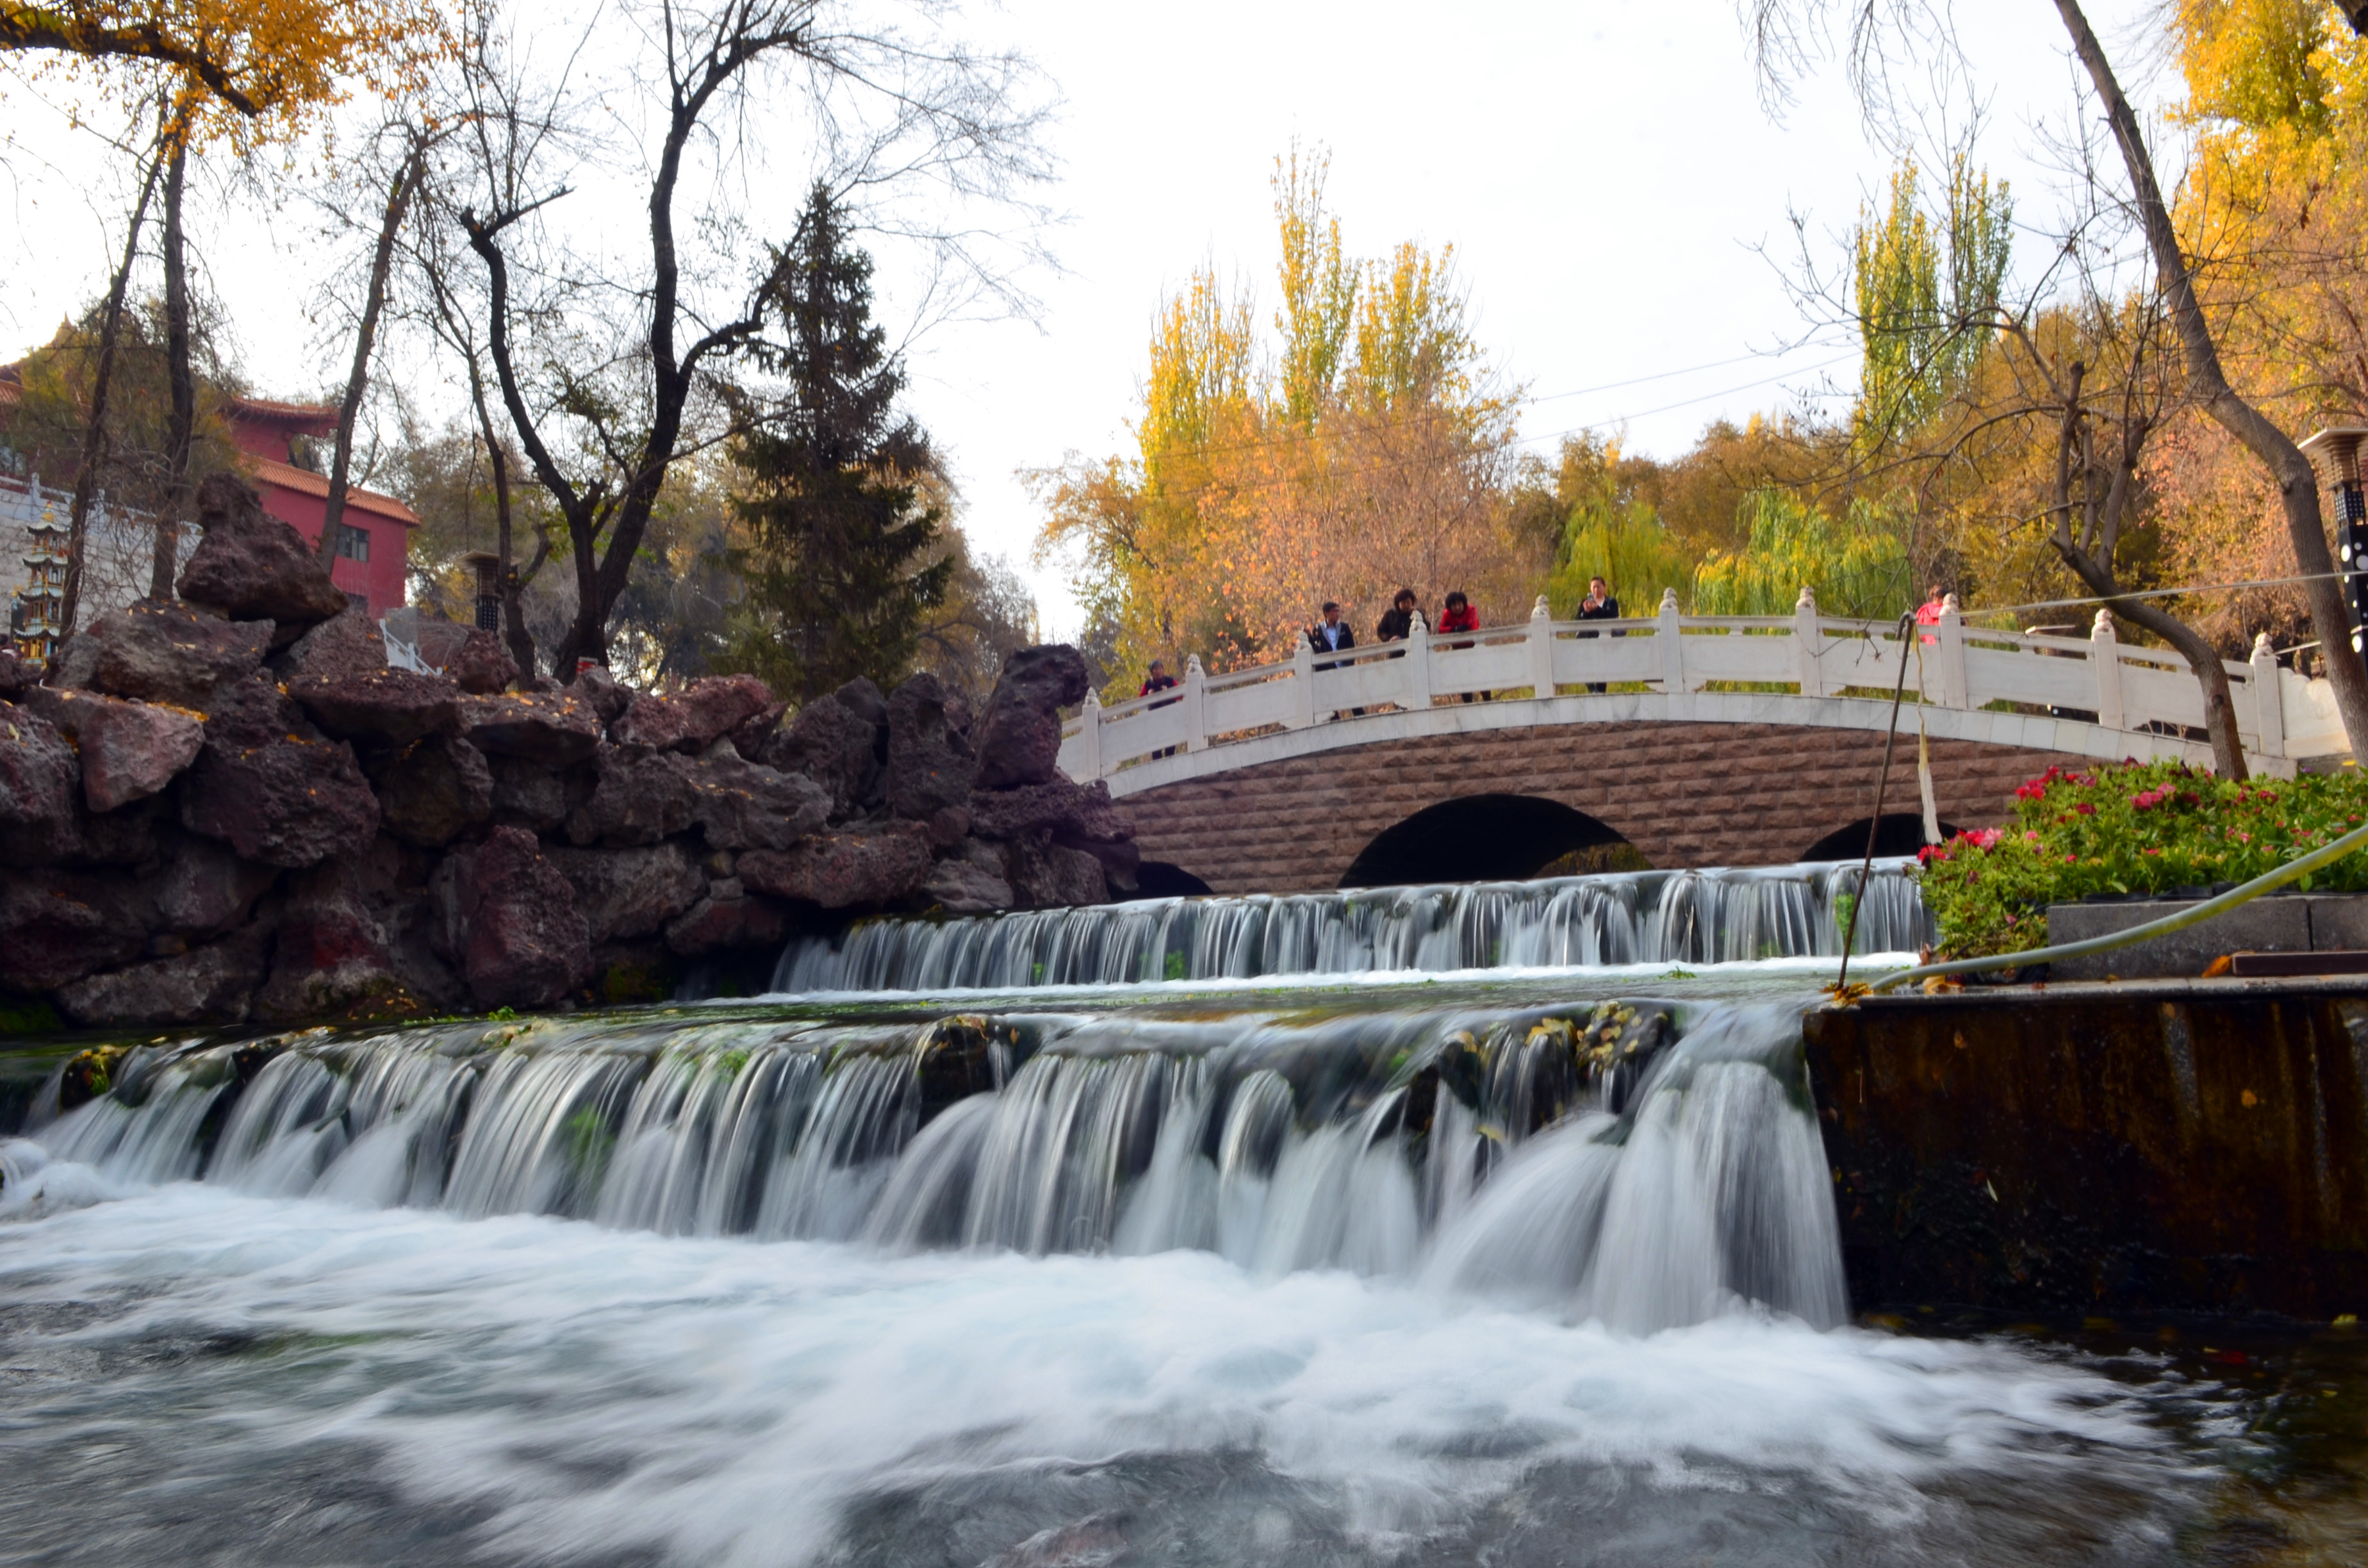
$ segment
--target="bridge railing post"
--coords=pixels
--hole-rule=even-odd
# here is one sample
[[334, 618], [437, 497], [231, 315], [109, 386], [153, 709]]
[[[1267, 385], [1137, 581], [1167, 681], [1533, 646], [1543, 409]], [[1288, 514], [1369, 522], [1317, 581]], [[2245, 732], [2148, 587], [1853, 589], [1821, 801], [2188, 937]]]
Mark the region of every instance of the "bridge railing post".
[[2256, 748], [2261, 756], [2277, 757], [2284, 755], [2283, 714], [2281, 672], [2268, 632], [2258, 633], [2249, 660], [2252, 690], [2257, 714]]
[[2114, 730], [2125, 729], [2121, 662], [2118, 655], [2118, 640], [2111, 610], [2100, 606], [2092, 624], [2090, 659], [2097, 689], [2097, 722], [2103, 728]]
[[1690, 691], [1684, 666], [1680, 612], [1674, 588], [1665, 588], [1657, 615], [1656, 638], [1659, 647], [1663, 686], [1666, 694], [1674, 695]]
[[1937, 655], [1938, 668], [1932, 684], [1939, 689], [1923, 693], [1927, 700], [1959, 709], [1968, 709], [1973, 706], [1968, 684], [1963, 619], [1955, 594], [1947, 595], [1936, 629], [1937, 638], [1932, 653]]
[[1206, 720], [1206, 679], [1198, 653], [1189, 655], [1184, 683], [1185, 694], [1183, 703], [1187, 731], [1186, 746], [1189, 751], [1196, 753], [1208, 749]]
[[1554, 631], [1547, 596], [1540, 595], [1536, 598], [1527, 629], [1527, 647], [1533, 696], [1539, 699], [1550, 699], [1557, 693], [1554, 666]]
[[1303, 634], [1297, 640], [1292, 657], [1291, 681], [1292, 687], [1290, 714], [1285, 722], [1286, 728], [1302, 729], [1313, 727], [1315, 722], [1316, 710], [1314, 687], [1315, 674], [1314, 651], [1307, 638]]
[[1821, 642], [1817, 608], [1811, 587], [1803, 585], [1797, 600], [1793, 631], [1800, 694], [1804, 697], [1821, 697], [1827, 694], [1819, 656]]
[[1408, 689], [1405, 704], [1409, 710], [1432, 707], [1432, 672], [1429, 662], [1430, 637], [1423, 615], [1417, 609], [1410, 618], [1404, 678]]
[[1089, 687], [1085, 697], [1081, 711], [1078, 736], [1078, 759], [1083, 782], [1089, 782], [1103, 777], [1102, 754], [1102, 707], [1097, 691]]

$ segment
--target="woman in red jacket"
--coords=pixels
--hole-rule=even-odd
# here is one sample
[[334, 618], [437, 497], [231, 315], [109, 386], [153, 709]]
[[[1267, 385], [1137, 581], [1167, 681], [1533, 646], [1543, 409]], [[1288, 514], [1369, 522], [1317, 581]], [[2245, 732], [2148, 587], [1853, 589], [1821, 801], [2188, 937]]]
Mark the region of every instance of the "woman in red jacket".
[[[1479, 629], [1478, 619], [1465, 594], [1459, 590], [1447, 594], [1435, 633], [1440, 635], [1474, 632]], [[1474, 645], [1470, 641], [1445, 643], [1446, 648], [1456, 649], [1468, 648]], [[1474, 694], [1466, 692], [1459, 699], [1465, 702], [1474, 701]], [[1485, 691], [1478, 694], [1478, 699], [1487, 700], [1492, 694]]]

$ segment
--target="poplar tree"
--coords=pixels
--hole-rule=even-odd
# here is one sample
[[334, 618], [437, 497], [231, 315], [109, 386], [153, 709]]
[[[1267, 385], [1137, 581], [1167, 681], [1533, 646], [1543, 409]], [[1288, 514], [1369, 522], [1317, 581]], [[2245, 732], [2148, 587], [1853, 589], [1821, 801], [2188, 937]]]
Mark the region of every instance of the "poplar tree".
[[732, 661], [808, 699], [860, 675], [888, 685], [910, 667], [930, 611], [945, 596], [954, 560], [940, 549], [945, 511], [928, 496], [939, 465], [925, 431], [895, 407], [907, 376], [871, 315], [871, 257], [847, 239], [844, 211], [828, 187], [817, 183], [773, 275], [765, 308], [781, 323], [780, 340], [751, 351], [762, 368], [785, 381], [779, 402], [734, 441], [739, 485], [732, 506], [750, 541], [734, 553], [745, 587]]

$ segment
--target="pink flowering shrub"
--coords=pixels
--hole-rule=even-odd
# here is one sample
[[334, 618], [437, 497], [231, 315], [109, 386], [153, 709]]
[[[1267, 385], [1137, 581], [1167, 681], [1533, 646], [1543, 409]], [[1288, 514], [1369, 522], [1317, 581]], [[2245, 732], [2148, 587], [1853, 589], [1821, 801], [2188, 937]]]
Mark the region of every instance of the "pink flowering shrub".
[[[2174, 762], [2130, 763], [2083, 769], [2055, 768], [2018, 788], [2012, 825], [1968, 833], [1922, 852], [1918, 880], [1940, 930], [1941, 956], [1955, 959], [2044, 946], [2046, 905], [2097, 893], [2165, 893], [2249, 881], [2368, 822], [2368, 781], [2359, 771], [2229, 783]], [[2368, 890], [2368, 850], [2303, 878], [2296, 885], [2307, 891]]]

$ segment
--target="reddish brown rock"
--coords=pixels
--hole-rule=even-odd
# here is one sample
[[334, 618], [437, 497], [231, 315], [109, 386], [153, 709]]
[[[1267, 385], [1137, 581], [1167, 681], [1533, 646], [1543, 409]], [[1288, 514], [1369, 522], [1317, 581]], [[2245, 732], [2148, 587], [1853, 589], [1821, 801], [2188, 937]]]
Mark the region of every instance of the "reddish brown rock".
[[379, 805], [347, 744], [290, 737], [256, 745], [219, 745], [211, 735], [181, 790], [180, 819], [188, 830], [227, 842], [241, 857], [284, 868], [302, 869], [336, 855], [358, 853], [370, 843], [380, 822]]
[[379, 808], [386, 829], [403, 841], [423, 847], [440, 846], [492, 816], [494, 780], [484, 756], [459, 736], [441, 735], [415, 742], [386, 767], [378, 783]]
[[22, 706], [0, 703], [0, 849], [12, 858], [51, 858], [73, 852], [78, 843], [74, 806], [79, 779], [77, 759], [66, 741], [51, 724]]
[[761, 762], [764, 748], [772, 739], [788, 710], [788, 703], [776, 701], [768, 704], [749, 718], [732, 727], [723, 737], [742, 758]]
[[325, 734], [338, 738], [404, 747], [427, 735], [456, 732], [461, 721], [461, 695], [450, 681], [404, 671], [383, 668], [367, 675], [301, 676], [288, 683], [288, 695]]
[[364, 606], [349, 606], [345, 611], [312, 628], [274, 661], [279, 674], [288, 680], [302, 676], [370, 676], [389, 668], [381, 630]]
[[493, 631], [477, 627], [472, 631], [443, 665], [443, 674], [465, 692], [481, 696], [504, 692], [518, 676], [518, 668]]
[[70, 1021], [86, 1027], [142, 1025], [237, 1024], [247, 1020], [251, 994], [263, 981], [268, 937], [262, 932], [244, 932], [218, 943], [65, 983], [53, 992], [57, 1006]]
[[463, 696], [460, 719], [465, 738], [487, 755], [514, 756], [553, 766], [564, 766], [589, 759], [600, 744], [601, 723], [590, 702], [569, 690], [552, 693]]
[[592, 665], [578, 674], [569, 689], [581, 699], [590, 703], [603, 724], [612, 725], [629, 710], [640, 694], [618, 682], [610, 672], [602, 666]]
[[562, 1000], [590, 981], [591, 959], [587, 926], [573, 885], [541, 852], [533, 836], [518, 828], [494, 828], [484, 846], [470, 856], [459, 880], [461, 926], [466, 932], [461, 971], [471, 995], [480, 1006], [546, 1006]]
[[947, 691], [935, 676], [922, 672], [899, 686], [888, 700], [888, 739], [884, 775], [888, 806], [896, 816], [924, 822], [943, 808], [966, 804], [976, 771], [976, 759], [967, 741], [949, 720]]
[[871, 797], [880, 773], [884, 739], [880, 723], [833, 697], [822, 697], [803, 707], [788, 729], [770, 735], [757, 757], [778, 770], [804, 774], [830, 795], [832, 820], [843, 820], [860, 810]]
[[576, 806], [591, 796], [597, 777], [593, 767], [580, 767], [559, 770], [524, 757], [492, 756], [485, 758], [493, 781], [493, 820], [499, 824], [523, 827], [541, 835], [559, 828]]
[[1081, 703], [1091, 683], [1083, 658], [1074, 647], [1053, 644], [1021, 650], [1008, 662], [976, 728], [977, 783], [981, 789], [995, 790], [1048, 781], [1055, 776], [1061, 739], [1060, 710]]
[[383, 842], [289, 878], [287, 899], [279, 920], [268, 980], [254, 999], [254, 1016], [263, 1022], [287, 1023], [361, 1010], [375, 1012], [401, 1006], [409, 999], [398, 951], [395, 881], [398, 858]]
[[275, 642], [290, 644], [308, 628], [343, 613], [350, 603], [306, 542], [291, 525], [263, 513], [256, 493], [237, 476], [225, 472], [209, 476], [198, 489], [199, 521], [205, 533], [182, 573], [176, 588], [181, 598], [239, 620], [268, 619], [276, 624]]
[[1109, 902], [1109, 885], [1101, 862], [1089, 853], [1058, 845], [1019, 841], [1008, 846], [1011, 885], [1019, 906], [1029, 908], [1078, 907], [1100, 904]]
[[1012, 907], [1015, 896], [1012, 887], [996, 867], [981, 858], [953, 858], [939, 862], [920, 887], [920, 895], [950, 915], [990, 913]]
[[1132, 824], [1117, 810], [1103, 780], [1082, 786], [1062, 776], [1042, 782], [1002, 790], [980, 790], [970, 799], [971, 830], [984, 838], [1014, 839], [1036, 832], [1053, 832], [1082, 836], [1124, 839], [1133, 837]]
[[9, 640], [0, 639], [0, 700], [13, 701], [25, 690], [35, 684], [41, 678], [40, 670], [21, 660]]
[[244, 860], [216, 840], [191, 835], [181, 837], [167, 858], [154, 887], [161, 927], [187, 937], [202, 938], [225, 932], [245, 921], [256, 900], [280, 875], [276, 869]]
[[202, 710], [217, 685], [259, 667], [274, 636], [274, 625], [267, 620], [230, 621], [184, 605], [144, 602], [101, 615], [70, 640], [61, 651], [49, 685], [60, 689], [94, 691], [118, 697]]
[[601, 843], [616, 846], [649, 845], [687, 831], [694, 822], [700, 794], [693, 778], [696, 764], [688, 756], [671, 753], [643, 753], [606, 746], [594, 757], [595, 790], [566, 817], [567, 837], [577, 846]]
[[666, 927], [666, 944], [677, 954], [689, 959], [717, 951], [751, 949], [778, 949], [786, 938], [788, 925], [785, 910], [772, 899], [746, 892], [735, 879], [712, 884], [706, 895]]
[[831, 798], [810, 778], [744, 761], [725, 745], [698, 761], [687, 771], [691, 790], [691, 813], [712, 849], [785, 849], [822, 827], [830, 813]]
[[136, 892], [115, 879], [58, 870], [8, 869], [0, 872], [0, 988], [25, 993], [41, 993], [97, 971], [117, 968], [144, 955], [149, 932]]
[[575, 887], [591, 939], [595, 944], [645, 936], [658, 931], [700, 899], [708, 884], [682, 846], [671, 843], [644, 847], [615, 849], [546, 848], [543, 855]]
[[879, 906], [903, 899], [916, 892], [931, 870], [932, 859], [925, 826], [918, 824], [894, 823], [873, 831], [834, 832], [809, 838], [789, 850], [753, 850], [736, 858], [735, 874], [750, 889], [831, 908]]
[[655, 750], [698, 750], [773, 705], [773, 695], [762, 681], [751, 676], [708, 676], [695, 681], [675, 695], [642, 695], [611, 727], [612, 737], [619, 744], [643, 746]]
[[193, 763], [204, 743], [204, 727], [194, 715], [177, 709], [101, 697], [85, 697], [78, 702], [74, 737], [80, 751], [85, 798], [91, 812], [105, 813], [158, 792]]

